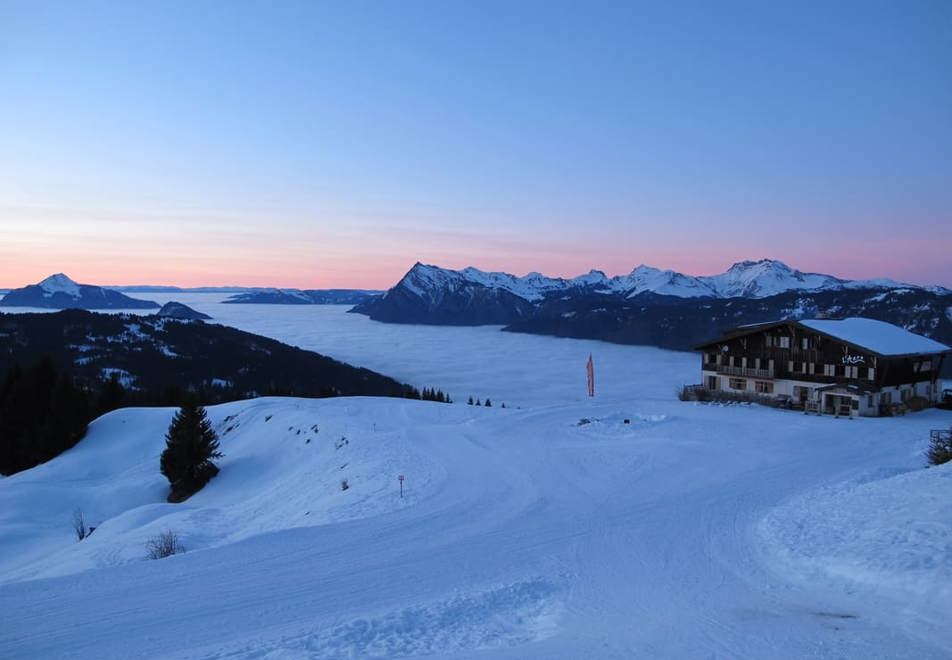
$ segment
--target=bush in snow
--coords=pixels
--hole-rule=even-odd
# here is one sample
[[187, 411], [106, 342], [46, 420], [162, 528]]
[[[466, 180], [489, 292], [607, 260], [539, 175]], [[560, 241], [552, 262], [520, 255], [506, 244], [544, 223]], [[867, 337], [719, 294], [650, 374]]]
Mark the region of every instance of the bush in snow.
[[220, 471], [211, 459], [221, 458], [217, 435], [208, 420], [205, 409], [192, 403], [186, 403], [174, 417], [166, 435], [166, 448], [161, 455], [160, 464], [161, 473], [170, 481], [171, 491], [167, 501], [171, 502], [180, 502], [186, 499], [206, 485]]
[[152, 537], [146, 542], [146, 546], [148, 558], [153, 560], [167, 557], [173, 555], [183, 553], [186, 549], [179, 543], [178, 533], [168, 530]]
[[76, 508], [73, 513], [72, 528], [79, 542], [89, 535], [90, 531], [85, 521], [84, 515], [81, 509]]
[[928, 461], [931, 465], [939, 465], [952, 461], [952, 428], [948, 431], [933, 431], [931, 435], [930, 444], [926, 454]]

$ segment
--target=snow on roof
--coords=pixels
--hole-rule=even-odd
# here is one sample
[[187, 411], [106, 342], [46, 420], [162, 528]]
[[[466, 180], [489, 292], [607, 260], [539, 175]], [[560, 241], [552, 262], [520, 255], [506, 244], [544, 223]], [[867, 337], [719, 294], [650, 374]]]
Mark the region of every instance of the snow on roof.
[[937, 353], [948, 351], [950, 347], [928, 338], [908, 331], [895, 325], [881, 321], [864, 318], [852, 317], [840, 320], [814, 319], [802, 319], [799, 323], [812, 329], [865, 348], [884, 356]]

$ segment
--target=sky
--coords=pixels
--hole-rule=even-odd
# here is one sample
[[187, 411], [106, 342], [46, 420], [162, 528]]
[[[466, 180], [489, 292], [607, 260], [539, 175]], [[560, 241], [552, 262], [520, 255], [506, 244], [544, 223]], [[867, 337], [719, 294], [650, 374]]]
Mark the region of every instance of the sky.
[[227, 2], [210, 1], [62, 2], [0, 0], [0, 286], [23, 286], [60, 271], [87, 283], [387, 288], [417, 261], [447, 266], [571, 276], [596, 268], [618, 275], [642, 263], [698, 275], [720, 273], [736, 261], [769, 257], [806, 271], [952, 285], [952, 1], [754, 2], [443, 1]]

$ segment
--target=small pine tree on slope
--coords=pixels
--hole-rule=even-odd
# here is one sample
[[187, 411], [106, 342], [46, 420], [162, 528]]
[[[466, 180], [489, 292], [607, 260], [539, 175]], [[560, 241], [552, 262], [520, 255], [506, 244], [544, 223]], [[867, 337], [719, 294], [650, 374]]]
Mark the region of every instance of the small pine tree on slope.
[[166, 436], [166, 447], [160, 458], [160, 471], [170, 482], [171, 490], [168, 500], [172, 502], [181, 502], [200, 490], [212, 478], [219, 473], [219, 469], [211, 460], [221, 457], [217, 435], [209, 422], [204, 408], [188, 401], [173, 418]]

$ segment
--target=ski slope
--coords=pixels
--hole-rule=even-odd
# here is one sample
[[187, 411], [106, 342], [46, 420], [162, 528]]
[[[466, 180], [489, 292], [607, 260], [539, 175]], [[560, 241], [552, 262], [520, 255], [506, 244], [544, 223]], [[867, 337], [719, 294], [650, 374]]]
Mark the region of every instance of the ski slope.
[[[925, 497], [952, 474], [947, 468], [921, 469], [922, 430], [949, 418], [933, 412], [901, 420], [832, 420], [748, 407], [720, 407], [660, 401], [631, 405], [586, 403], [519, 410], [357, 397], [327, 400], [263, 399], [212, 407], [209, 414], [222, 437], [222, 473], [186, 504], [168, 505], [157, 464], [171, 410], [119, 410], [96, 421], [81, 445], [45, 465], [0, 481], [0, 612], [0, 657], [360, 658], [425, 656], [538, 658], [723, 657], [948, 657], [952, 643], [946, 622], [952, 603], [940, 583], [950, 575], [948, 508]], [[850, 484], [878, 485], [891, 498], [907, 498], [907, 511], [887, 510], [885, 529], [877, 528], [877, 511], [850, 504], [830, 528], [856, 529], [865, 541], [880, 537], [874, 553], [833, 533], [798, 539], [796, 532], [818, 523], [850, 499]], [[188, 552], [156, 562], [145, 559], [144, 540], [165, 529], [177, 530]], [[69, 516], [77, 505], [98, 528], [82, 543], [71, 537]], [[916, 517], [925, 535], [894, 536], [904, 517]], [[911, 568], [893, 557], [918, 554], [924, 559]], [[400, 499], [396, 474], [407, 475], [406, 497]], [[932, 581], [932, 594], [917, 598], [917, 588]]]

